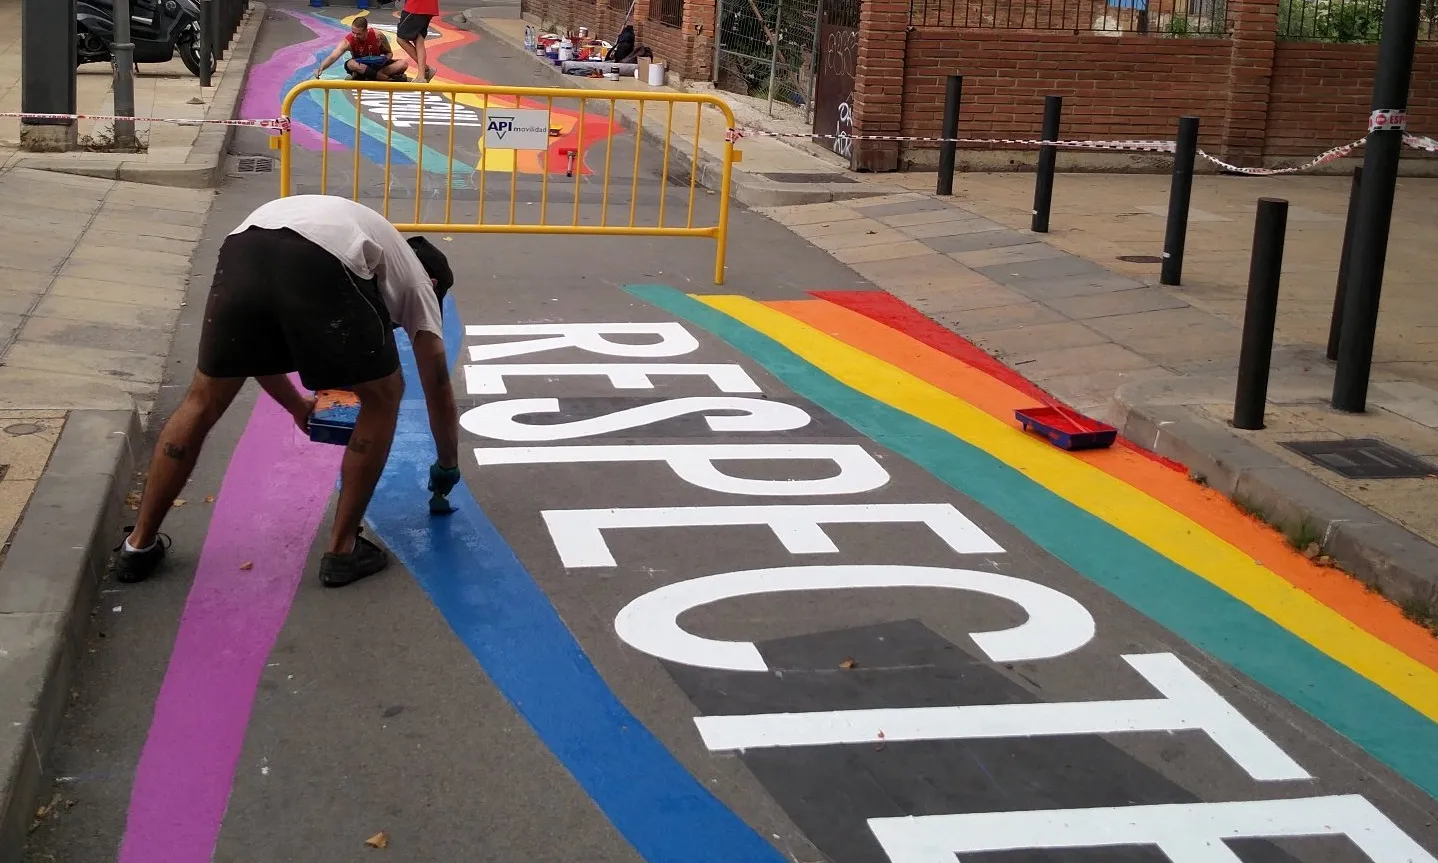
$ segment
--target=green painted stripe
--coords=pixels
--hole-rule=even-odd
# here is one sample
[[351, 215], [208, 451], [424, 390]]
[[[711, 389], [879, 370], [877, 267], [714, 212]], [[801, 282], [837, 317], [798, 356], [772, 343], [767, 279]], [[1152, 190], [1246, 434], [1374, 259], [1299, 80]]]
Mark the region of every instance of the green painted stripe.
[[859, 392], [828, 375], [774, 339], [666, 285], [627, 285], [627, 292], [707, 330], [763, 366], [797, 394], [812, 401], [883, 446], [918, 464], [943, 482], [989, 509], [1044, 549], [1139, 612], [1319, 719], [1431, 795], [1438, 795], [1438, 726], [1390, 693], [1325, 654], [1204, 579], [1045, 488], [984, 451], [924, 421]]

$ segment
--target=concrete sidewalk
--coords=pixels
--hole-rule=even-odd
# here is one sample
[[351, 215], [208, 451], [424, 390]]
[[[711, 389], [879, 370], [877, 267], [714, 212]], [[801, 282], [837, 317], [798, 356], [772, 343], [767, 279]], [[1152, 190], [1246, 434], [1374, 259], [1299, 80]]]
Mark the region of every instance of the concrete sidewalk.
[[[965, 174], [957, 178], [954, 198], [940, 198], [918, 191], [850, 202], [766, 209], [765, 213], [830, 252], [865, 277], [976, 343], [1066, 403], [1111, 421], [1136, 442], [1184, 462], [1198, 478], [1228, 494], [1247, 510], [1284, 531], [1295, 546], [1333, 561], [1401, 604], [1412, 616], [1438, 626], [1438, 477], [1350, 480], [1281, 446], [1296, 441], [1379, 439], [1438, 465], [1438, 316], [1428, 288], [1438, 257], [1438, 180], [1404, 179], [1400, 184], [1385, 284], [1369, 412], [1358, 416], [1329, 409], [1333, 370], [1324, 353], [1348, 195], [1346, 179], [1201, 177], [1196, 179], [1182, 288], [1159, 287], [1157, 263], [1127, 263], [1118, 257], [1161, 253], [1168, 179], [1138, 175], [1059, 175], [1050, 235], [1028, 232], [1033, 175]], [[1256, 198], [1274, 195], [1292, 200], [1266, 430], [1240, 433], [1230, 426]], [[910, 174], [896, 181], [931, 190], [934, 174]]]
[[[136, 122], [136, 133], [143, 150], [136, 153], [102, 152], [112, 142], [113, 122], [79, 120], [80, 150], [61, 153], [33, 153], [20, 147], [20, 119], [0, 118], [0, 165], [70, 173], [158, 185], [201, 189], [219, 184], [223, 175], [225, 152], [232, 131], [226, 126]], [[167, 64], [142, 64], [135, 80], [135, 115], [188, 120], [232, 118], [240, 96], [257, 27], [265, 12], [264, 4], [253, 3], [216, 70], [210, 88], [202, 88], [197, 77], [190, 74], [178, 57]], [[0, 89], [0, 112], [21, 112], [21, 0], [0, 0]], [[113, 77], [110, 65], [97, 63], [79, 66], [77, 81], [77, 114], [113, 115]]]
[[[144, 154], [92, 153], [34, 154], [0, 149], [0, 504], [0, 527], [7, 541], [0, 553], [0, 863], [19, 861], [38, 808], [52, 743], [67, 706], [76, 666], [86, 647], [90, 618], [111, 553], [130, 514], [126, 498], [149, 455], [144, 438], [149, 413], [158, 395], [173, 335], [190, 281], [193, 255], [215, 193], [203, 188], [222, 182], [229, 131], [226, 126], [137, 125], [149, 148]], [[201, 94], [195, 77], [150, 73], [137, 81], [137, 113], [184, 117], [231, 117], [265, 7], [254, 4], [213, 89]], [[80, 88], [80, 112], [110, 112], [109, 77], [83, 71]], [[0, 106], [19, 108], [18, 70], [0, 65]], [[0, 0], [0, 24], [18, 33], [17, 0]], [[18, 63], [18, 43], [0, 53], [0, 63]], [[19, 126], [10, 120], [0, 135], [13, 146]]]
[[[746, 137], [737, 145], [743, 160], [734, 166], [731, 197], [744, 205], [757, 207], [809, 204], [876, 196], [903, 191], [885, 178], [860, 181], [835, 154], [823, 155], [802, 146], [792, 146], [777, 138]], [[667, 114], [648, 110], [644, 118], [645, 138], [662, 146], [668, 136], [672, 171], [686, 179], [693, 159], [695, 134], [691, 121], [677, 122], [671, 134], [666, 128]], [[699, 136], [698, 185], [717, 190], [721, 174], [725, 123], [718, 111], [705, 110]], [[533, 62], [549, 71], [545, 85], [606, 91], [679, 92], [673, 87], [653, 87], [629, 77], [613, 81], [563, 74], [551, 63], [529, 53]], [[457, 16], [457, 23], [488, 34], [523, 52], [524, 19], [486, 18], [486, 9], [472, 9]], [[730, 104], [744, 125], [753, 125], [758, 119], [755, 111], [742, 104]], [[636, 103], [617, 103], [618, 114], [632, 124], [638, 121]], [[729, 94], [710, 90], [695, 91], [710, 93], [730, 103]]]

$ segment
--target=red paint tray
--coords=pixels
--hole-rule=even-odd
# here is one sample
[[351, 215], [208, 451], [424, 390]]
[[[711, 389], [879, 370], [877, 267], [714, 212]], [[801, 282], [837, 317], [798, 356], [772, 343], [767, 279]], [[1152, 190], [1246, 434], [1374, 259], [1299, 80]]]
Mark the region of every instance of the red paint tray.
[[1014, 411], [1025, 431], [1033, 431], [1045, 437], [1053, 444], [1065, 450], [1084, 450], [1110, 447], [1117, 438], [1117, 429], [1101, 422], [1057, 407], [1036, 407]]

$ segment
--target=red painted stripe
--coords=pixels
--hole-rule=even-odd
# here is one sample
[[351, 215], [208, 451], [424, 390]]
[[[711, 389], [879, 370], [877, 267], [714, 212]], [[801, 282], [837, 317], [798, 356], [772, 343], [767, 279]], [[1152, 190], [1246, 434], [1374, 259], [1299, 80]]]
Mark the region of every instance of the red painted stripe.
[[[918, 341], [965, 363], [1045, 405], [1060, 407], [1076, 413], [1071, 407], [1061, 402], [1021, 375], [964, 338], [926, 316], [898, 298], [884, 291], [809, 291], [810, 295], [858, 313], [901, 332]], [[1175, 471], [1187, 473], [1187, 468], [1182, 464], [1152, 452], [1120, 436], [1119, 444]]]

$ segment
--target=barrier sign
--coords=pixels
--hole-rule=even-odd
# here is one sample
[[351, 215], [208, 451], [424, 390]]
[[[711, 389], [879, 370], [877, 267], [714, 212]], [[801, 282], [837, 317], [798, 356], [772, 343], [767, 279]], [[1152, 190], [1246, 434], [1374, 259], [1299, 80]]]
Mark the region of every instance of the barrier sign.
[[550, 111], [542, 109], [490, 109], [486, 113], [484, 149], [547, 150], [550, 142]]

